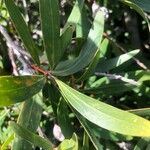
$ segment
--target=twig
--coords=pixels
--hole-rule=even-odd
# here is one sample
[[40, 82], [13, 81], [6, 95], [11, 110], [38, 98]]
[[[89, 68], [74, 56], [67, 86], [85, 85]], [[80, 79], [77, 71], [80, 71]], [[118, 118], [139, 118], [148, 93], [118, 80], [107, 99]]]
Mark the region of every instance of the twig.
[[[120, 45], [112, 38], [106, 33], [104, 31], [103, 36], [109, 40], [111, 42], [123, 52], [126, 53], [128, 52]], [[148, 69], [146, 65], [145, 65], [138, 59], [134, 57], [132, 58], [137, 64], [137, 65], [141, 67], [142, 69], [147, 70]]]
[[109, 78], [110, 79], [120, 80], [127, 83], [137, 86], [141, 86], [139, 85], [141, 84], [136, 81], [132, 79], [129, 79], [120, 75], [112, 74], [102, 73], [96, 72], [95, 75], [100, 76], [105, 76]]
[[15, 61], [14, 56], [13, 50], [10, 48], [8, 50], [8, 54], [12, 65], [13, 71], [13, 75], [18, 76], [19, 75]]

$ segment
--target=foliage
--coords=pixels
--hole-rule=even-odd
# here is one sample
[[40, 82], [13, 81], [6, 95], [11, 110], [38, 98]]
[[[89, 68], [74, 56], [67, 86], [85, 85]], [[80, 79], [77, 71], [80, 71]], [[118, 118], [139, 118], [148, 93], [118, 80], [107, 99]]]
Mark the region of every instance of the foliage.
[[[147, 42], [148, 36], [139, 36], [140, 33], [146, 33], [150, 31], [149, 15], [148, 16], [150, 2], [146, 0], [142, 1], [138, 0], [133, 1], [127, 0], [117, 0], [113, 2], [107, 0], [95, 1], [73, 0], [75, 1], [41, 0], [23, 1], [3, 0], [0, 3], [0, 104], [0, 144], [2, 150], [7, 149], [21, 150], [28, 149], [44, 149], [48, 150], [52, 149], [65, 150], [83, 150], [124, 149], [120, 146], [123, 141], [127, 146], [130, 142], [128, 149], [148, 149], [150, 133], [149, 108], [150, 86], [149, 82], [150, 78], [148, 54], [149, 50]], [[139, 26], [135, 26], [135, 22], [139, 22]]]

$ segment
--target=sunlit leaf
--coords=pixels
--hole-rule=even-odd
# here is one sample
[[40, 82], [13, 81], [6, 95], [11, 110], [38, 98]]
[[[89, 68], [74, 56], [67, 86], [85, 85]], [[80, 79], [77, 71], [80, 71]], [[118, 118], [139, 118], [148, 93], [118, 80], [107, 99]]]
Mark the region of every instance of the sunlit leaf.
[[136, 136], [141, 136], [146, 137], [150, 136], [150, 122], [147, 120], [143, 118], [137, 116], [128, 112], [121, 110], [112, 106], [99, 101], [83, 94], [77, 91], [65, 84], [61, 81], [57, 79], [55, 79], [60, 89], [63, 96], [68, 103], [77, 111], [84, 117], [88, 120], [97, 125], [108, 130], [127, 135]]
[[41, 76], [7, 76], [4, 76], [0, 77], [0, 106], [5, 106], [13, 104], [19, 102], [21, 102], [28, 99], [37, 93], [41, 90], [45, 82], [45, 77]]
[[59, 145], [58, 150], [78, 150], [78, 139], [76, 134], [74, 133], [71, 139], [66, 139]]
[[100, 61], [97, 67], [96, 71], [101, 72], [106, 72], [121, 65], [131, 59], [141, 51], [139, 50], [134, 50], [125, 54], [123, 54], [115, 58], [114, 58], [107, 60], [108, 59]]
[[88, 37], [81, 51], [81, 52], [78, 57], [72, 60], [68, 60], [63, 62], [60, 62], [53, 73], [54, 74], [58, 76], [66, 76], [75, 73], [79, 71], [88, 65], [91, 61], [100, 45], [103, 33], [104, 25], [104, 17], [103, 12], [99, 11], [98, 11], [93, 23], [93, 26], [92, 26], [88, 35]]
[[11, 142], [13, 141], [15, 137], [14, 138], [14, 134], [13, 134], [11, 135], [10, 135], [2, 145], [0, 148], [2, 150], [6, 150]]

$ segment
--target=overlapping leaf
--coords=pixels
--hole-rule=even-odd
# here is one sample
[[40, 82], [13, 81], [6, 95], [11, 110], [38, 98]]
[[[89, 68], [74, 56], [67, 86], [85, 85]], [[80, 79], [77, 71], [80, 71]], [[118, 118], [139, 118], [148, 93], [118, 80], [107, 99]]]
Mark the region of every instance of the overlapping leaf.
[[17, 76], [19, 77], [11, 76], [2, 76], [4, 77], [0, 77], [0, 106], [5, 106], [9, 105], [26, 100], [34, 95], [39, 92], [42, 88], [45, 82], [45, 77], [41, 76]]
[[97, 67], [96, 71], [101, 72], [106, 72], [119, 66], [131, 59], [141, 51], [139, 50], [134, 50], [125, 54], [123, 54], [115, 58], [110, 59], [108, 60], [104, 60], [100, 61]]
[[45, 49], [47, 54], [47, 57], [49, 61], [51, 68], [53, 69], [55, 65], [59, 62], [60, 56], [60, 37], [59, 39], [60, 33], [60, 24], [59, 9], [58, 0], [40, 0], [40, 11], [42, 27], [43, 36]]
[[29, 130], [15, 123], [11, 122], [10, 127], [11, 125], [11, 127], [15, 133], [16, 134], [21, 137], [23, 138], [27, 141], [28, 141], [36, 146], [38, 146], [46, 150], [53, 150], [51, 142], [46, 139], [43, 138], [35, 134]]
[[149, 121], [130, 113], [119, 109], [99, 101], [94, 99], [79, 92], [73, 89], [61, 81], [57, 79], [55, 79], [60, 89], [63, 96], [68, 103], [77, 111], [84, 117], [93, 123], [103, 128], [119, 133], [127, 135], [136, 136], [150, 137], [150, 123]]
[[68, 60], [64, 62], [60, 62], [53, 73], [54, 74], [58, 76], [66, 76], [74, 73], [79, 71], [88, 65], [91, 61], [95, 54], [97, 50], [100, 45], [102, 37], [104, 26], [104, 16], [102, 12], [100, 11], [98, 11], [93, 23], [93, 26], [92, 26], [88, 36], [87, 40], [83, 46], [81, 52], [78, 57], [72, 60]]
[[[38, 103], [40, 97], [38, 93], [37, 95], [36, 95], [32, 98], [28, 100], [23, 103], [21, 111], [17, 122], [18, 122], [18, 124], [25, 128], [26, 128], [30, 129], [33, 133], [36, 131], [38, 126], [40, 122], [42, 112], [42, 108]], [[28, 149], [28, 150], [32, 149], [33, 145], [29, 142], [28, 142], [20, 137], [16, 137], [15, 141], [13, 143], [13, 149], [18, 150], [24, 150]], [[27, 114], [29, 115], [26, 115]]]
[[20, 12], [18, 7], [15, 4], [13, 0], [5, 0], [5, 3], [11, 18], [21, 39], [27, 51], [29, 51], [29, 52], [36, 63], [39, 64], [39, 62], [38, 51], [39, 51], [34, 42], [27, 26]]

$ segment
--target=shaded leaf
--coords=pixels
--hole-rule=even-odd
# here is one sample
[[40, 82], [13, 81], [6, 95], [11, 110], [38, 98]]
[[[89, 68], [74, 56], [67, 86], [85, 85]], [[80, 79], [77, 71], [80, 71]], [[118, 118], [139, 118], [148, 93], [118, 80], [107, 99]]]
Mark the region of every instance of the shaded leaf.
[[20, 12], [18, 7], [15, 4], [13, 0], [5, 0], [5, 3], [11, 18], [21, 39], [26, 49], [27, 50], [28, 50], [35, 62], [38, 64], [41, 62], [39, 62], [38, 51], [39, 51], [34, 42], [27, 26]]
[[94, 99], [79, 92], [73, 89], [61, 81], [57, 79], [55, 79], [60, 89], [63, 96], [68, 103], [83, 116], [88, 120], [97, 125], [108, 130], [127, 135], [136, 136], [141, 136], [146, 137], [150, 136], [150, 123], [149, 121], [130, 113], [119, 109], [99, 101]]
[[30, 142], [31, 143], [32, 143], [36, 146], [38, 146], [46, 150], [51, 150], [53, 149], [52, 146], [51, 142], [46, 139], [43, 138], [35, 134], [29, 130], [15, 123], [11, 122], [10, 125], [13, 130], [15, 133], [16, 134], [21, 137]]
[[150, 116], [150, 108], [143, 108], [139, 109], [127, 110], [130, 112], [140, 116], [147, 117], [145, 116]]
[[74, 30], [72, 26], [71, 25], [69, 26], [68, 27], [61, 35], [60, 40], [61, 43], [61, 47], [60, 54], [61, 52], [60, 56], [64, 56], [63, 55], [67, 47], [71, 42]]
[[[21, 111], [19, 115], [19, 117], [17, 123], [23, 127], [28, 129], [33, 132], [35, 132], [37, 129], [40, 122], [42, 111], [42, 107], [38, 104], [39, 98], [40, 98], [38, 94], [33, 97], [33, 98], [28, 100], [23, 103]], [[28, 142], [25, 140], [19, 137], [17, 137], [14, 142], [13, 145], [13, 149], [18, 150], [32, 150], [33, 145], [29, 142]]]
[[79, 120], [84, 129], [88, 135], [96, 150], [99, 150], [103, 148], [103, 147], [100, 143], [96, 136], [95, 135], [93, 131], [93, 128], [90, 127], [87, 122], [86, 119], [81, 116], [77, 111], [73, 111]]
[[60, 24], [59, 9], [58, 0], [40, 0], [40, 11], [42, 27], [43, 36], [44, 42], [44, 46], [47, 54], [47, 58], [48, 58], [51, 69], [53, 69], [55, 65], [59, 62], [61, 52], [60, 47], [60, 37], [59, 39], [60, 33]]
[[77, 82], [85, 80], [92, 75], [92, 74], [95, 70], [97, 63], [98, 65], [99, 58], [100, 52], [101, 54], [100, 50], [98, 50], [95, 55], [92, 61], [87, 69], [84, 73], [77, 81]]
[[132, 2], [133, 2], [143, 9], [145, 11], [150, 12], [150, 1], [148, 0], [131, 0], [133, 1], [129, 0]]
[[0, 78], [0, 98], [1, 96], [0, 106], [5, 106], [9, 105], [26, 100], [34, 95], [39, 92], [42, 88], [45, 82], [45, 77], [41, 76], [7, 76], [3, 76], [1, 77]]
[[128, 0], [121, 0], [121, 2], [125, 3], [127, 5], [132, 8], [136, 11], [138, 12], [136, 13], [139, 13], [143, 18], [146, 22], [147, 22], [149, 31], [150, 31], [150, 23], [147, 16], [146, 15], [142, 9], [136, 4], [132, 1], [132, 2]]
[[67, 137], [67, 139], [71, 138], [71, 137], [73, 133], [73, 128], [71, 124], [71, 122], [69, 116], [69, 112], [68, 107], [66, 103], [63, 99], [61, 99], [58, 106], [57, 113], [57, 117], [59, 125], [61, 128], [62, 132], [66, 139]]
[[150, 138], [141, 138], [136, 145], [135, 144], [134, 150], [149, 150], [147, 148], [149, 144], [150, 140]]

